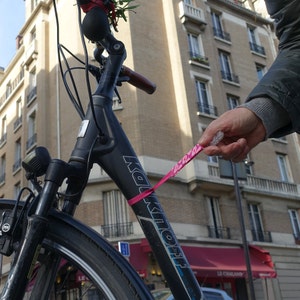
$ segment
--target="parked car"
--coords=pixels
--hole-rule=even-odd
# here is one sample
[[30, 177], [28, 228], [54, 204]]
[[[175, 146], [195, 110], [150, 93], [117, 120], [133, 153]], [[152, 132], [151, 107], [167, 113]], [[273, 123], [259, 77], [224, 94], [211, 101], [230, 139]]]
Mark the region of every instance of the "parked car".
[[[201, 289], [202, 289], [204, 295], [204, 299], [207, 300], [233, 300], [225, 291], [218, 289], [202, 287]], [[152, 294], [155, 300], [175, 300], [170, 290], [171, 289], [166, 288], [165, 289], [161, 289], [155, 290], [152, 291]]]

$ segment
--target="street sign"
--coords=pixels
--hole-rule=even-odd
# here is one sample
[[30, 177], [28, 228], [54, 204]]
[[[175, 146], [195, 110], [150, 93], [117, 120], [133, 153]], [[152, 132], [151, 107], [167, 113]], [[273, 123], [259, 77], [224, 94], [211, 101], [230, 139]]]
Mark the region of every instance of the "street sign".
[[123, 256], [128, 257], [130, 256], [130, 246], [128, 242], [118, 242], [118, 247], [119, 251]]

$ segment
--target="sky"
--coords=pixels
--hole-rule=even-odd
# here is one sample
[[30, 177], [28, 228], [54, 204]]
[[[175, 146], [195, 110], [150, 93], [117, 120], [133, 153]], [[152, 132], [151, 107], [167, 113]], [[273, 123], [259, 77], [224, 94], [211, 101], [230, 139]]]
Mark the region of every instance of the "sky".
[[16, 38], [25, 21], [25, 0], [0, 0], [0, 9], [1, 13], [0, 22], [0, 66], [5, 68], [9, 63], [13, 57], [16, 52]]

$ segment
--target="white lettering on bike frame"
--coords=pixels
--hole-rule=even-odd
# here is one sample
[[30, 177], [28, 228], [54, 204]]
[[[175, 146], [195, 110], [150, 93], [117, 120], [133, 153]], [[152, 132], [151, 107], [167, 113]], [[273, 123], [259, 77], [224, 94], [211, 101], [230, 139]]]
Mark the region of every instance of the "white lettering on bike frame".
[[79, 129], [79, 131], [77, 137], [79, 138], [83, 138], [85, 135], [90, 121], [88, 120], [83, 120]]
[[[176, 242], [173, 237], [174, 237], [173, 231], [169, 224], [163, 216], [163, 211], [160, 205], [157, 201], [154, 202], [150, 200], [153, 196], [152, 194], [142, 200], [146, 205], [148, 211], [152, 218], [148, 218], [137, 216], [141, 220], [148, 221], [156, 228], [160, 235], [160, 239], [166, 250], [169, 256], [173, 262], [174, 266], [181, 268], [189, 268], [180, 247], [178, 247]], [[123, 158], [132, 177], [135, 183], [139, 188], [139, 191], [142, 192], [150, 188], [150, 186], [141, 166], [137, 158], [129, 156], [124, 156]]]

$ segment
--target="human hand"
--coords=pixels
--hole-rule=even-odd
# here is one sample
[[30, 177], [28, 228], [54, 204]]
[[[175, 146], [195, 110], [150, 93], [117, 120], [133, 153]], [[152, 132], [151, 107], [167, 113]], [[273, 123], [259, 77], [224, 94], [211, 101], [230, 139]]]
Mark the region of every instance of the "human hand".
[[[231, 160], [235, 162], [239, 162], [246, 158], [248, 152], [258, 144], [263, 141], [266, 135], [266, 131], [261, 119], [256, 116], [251, 110], [243, 107], [239, 107], [228, 111], [212, 122], [210, 124], [206, 129], [198, 142], [201, 146], [205, 147], [203, 151], [210, 156], [221, 156], [225, 159]], [[218, 132], [222, 132], [224, 135], [223, 139], [216, 145], [211, 145], [211, 142]]]

